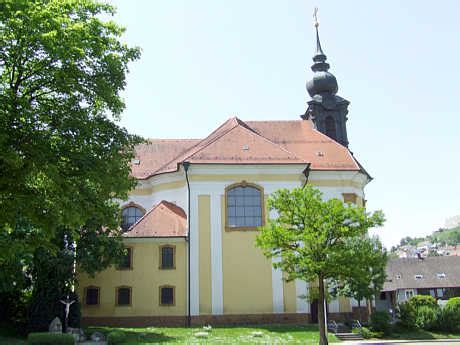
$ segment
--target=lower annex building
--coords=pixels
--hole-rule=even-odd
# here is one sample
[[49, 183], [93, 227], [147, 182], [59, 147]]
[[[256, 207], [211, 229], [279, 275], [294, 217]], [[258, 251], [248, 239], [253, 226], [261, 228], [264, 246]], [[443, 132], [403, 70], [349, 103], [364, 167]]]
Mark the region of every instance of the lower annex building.
[[[336, 94], [338, 90], [337, 80], [330, 72], [317, 34], [317, 47], [312, 66], [313, 78], [307, 82], [307, 89], [311, 97], [306, 113], [298, 120], [278, 121], [243, 121], [237, 118], [230, 118], [204, 139], [151, 140], [149, 145], [138, 145], [131, 172], [138, 180], [138, 186], [129, 194], [129, 200], [122, 203], [123, 235], [128, 254], [120, 267], [112, 267], [92, 277], [80, 273], [78, 290], [82, 303], [83, 323], [90, 324], [121, 325], [182, 325], [189, 320], [192, 324], [296, 322], [317, 321], [317, 305], [300, 296], [308, 294], [308, 284], [301, 281], [286, 282], [281, 271], [272, 267], [272, 263], [254, 244], [258, 229], [272, 214], [265, 208], [268, 195], [281, 188], [295, 188], [307, 183], [317, 187], [322, 191], [325, 198], [336, 198], [360, 205], [364, 204], [364, 188], [371, 178], [348, 149], [346, 125], [349, 102]], [[330, 302], [328, 308], [329, 317], [337, 319], [351, 318], [357, 302], [341, 297]]]

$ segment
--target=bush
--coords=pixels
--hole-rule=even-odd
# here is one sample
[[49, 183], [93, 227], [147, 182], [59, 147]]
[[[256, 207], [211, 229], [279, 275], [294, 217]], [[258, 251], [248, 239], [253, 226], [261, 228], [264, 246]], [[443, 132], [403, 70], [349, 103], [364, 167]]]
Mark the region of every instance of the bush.
[[410, 298], [407, 302], [401, 303], [398, 307], [398, 311], [397, 313], [403, 327], [410, 329], [418, 328], [426, 330], [431, 330], [440, 328], [442, 313], [436, 301], [432, 296], [422, 295], [417, 295]]
[[360, 332], [359, 332], [362, 336], [365, 339], [376, 338], [380, 338], [384, 335], [383, 334], [382, 332], [374, 332], [369, 329], [370, 328], [365, 327], [361, 327]]
[[416, 295], [412, 297], [407, 301], [416, 309], [417, 309], [422, 306], [426, 306], [434, 308], [438, 308], [438, 306], [437, 302], [435, 298], [429, 295]]
[[126, 334], [124, 332], [120, 331], [113, 331], [109, 333], [108, 332], [107, 339], [108, 345], [116, 345], [123, 344], [126, 342], [127, 338]]
[[31, 345], [74, 345], [74, 339], [71, 334], [53, 333], [38, 332], [36, 333], [29, 333], [28, 338], [28, 344]]
[[391, 332], [391, 317], [389, 313], [385, 311], [377, 311], [373, 313], [372, 313], [370, 318], [370, 322], [372, 330], [376, 332], [381, 332], [386, 335], [390, 334]]
[[449, 331], [456, 331], [460, 330], [460, 297], [450, 298], [442, 311], [442, 329]]
[[439, 307], [435, 308], [430, 306], [423, 305], [416, 309], [416, 313], [415, 326], [422, 329], [427, 330], [432, 330], [438, 328], [439, 321], [441, 316], [441, 312]]
[[416, 328], [416, 310], [413, 305], [408, 302], [403, 302], [398, 305], [397, 310], [397, 316], [400, 321], [399, 323], [403, 328], [412, 329]]

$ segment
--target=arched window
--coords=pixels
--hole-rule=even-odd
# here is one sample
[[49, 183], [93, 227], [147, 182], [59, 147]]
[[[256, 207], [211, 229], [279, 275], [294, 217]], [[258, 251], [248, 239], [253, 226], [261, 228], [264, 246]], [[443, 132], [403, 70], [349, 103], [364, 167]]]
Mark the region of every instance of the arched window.
[[331, 116], [327, 116], [325, 120], [325, 134], [331, 138], [335, 140], [337, 139], [336, 132], [336, 124], [334, 118]]
[[143, 216], [145, 212], [141, 209], [138, 207], [134, 206], [131, 206], [123, 208], [122, 213], [122, 222], [121, 226], [124, 231], [126, 231], [134, 224]]
[[263, 225], [263, 193], [260, 187], [251, 184], [243, 183], [231, 186], [226, 191], [226, 209], [227, 213], [226, 222], [226, 227], [230, 229], [245, 228], [255, 228]]

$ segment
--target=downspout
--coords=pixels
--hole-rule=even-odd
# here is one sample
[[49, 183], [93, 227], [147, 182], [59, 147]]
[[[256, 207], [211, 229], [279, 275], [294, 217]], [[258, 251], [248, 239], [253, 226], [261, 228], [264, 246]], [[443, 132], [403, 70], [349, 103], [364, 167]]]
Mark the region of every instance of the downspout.
[[310, 171], [310, 169], [311, 163], [307, 163], [307, 165], [303, 172], [306, 179], [302, 187], [303, 189], [307, 185], [309, 177]]
[[188, 232], [186, 240], [187, 242], [188, 270], [188, 296], [187, 319], [187, 326], [190, 327], [191, 325], [191, 286], [190, 288], [191, 280], [191, 276], [190, 278], [191, 270], [190, 259], [191, 255], [190, 246], [190, 219], [190, 187], [188, 175], [188, 171], [190, 163], [185, 161], [182, 163], [185, 173], [188, 193], [187, 194], [188, 201], [187, 202], [188, 207], [187, 218], [188, 224], [187, 228]]

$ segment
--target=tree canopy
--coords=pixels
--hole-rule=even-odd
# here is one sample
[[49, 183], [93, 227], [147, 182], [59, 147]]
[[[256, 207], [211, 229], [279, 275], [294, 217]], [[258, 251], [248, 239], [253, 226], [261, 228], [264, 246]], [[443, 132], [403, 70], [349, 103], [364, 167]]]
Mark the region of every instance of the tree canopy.
[[382, 225], [384, 221], [383, 213], [379, 211], [372, 213], [367, 213], [364, 208], [344, 203], [337, 199], [323, 200], [321, 192], [307, 184], [304, 188], [296, 188], [291, 190], [283, 189], [277, 191], [271, 195], [268, 201], [268, 208], [277, 212], [277, 218], [269, 219], [266, 225], [262, 227], [256, 243], [262, 249], [267, 257], [278, 257], [280, 261], [274, 262], [274, 266], [283, 270], [287, 275], [288, 280], [299, 279], [308, 282], [318, 281], [319, 293], [318, 314], [320, 329], [320, 344], [327, 344], [324, 320], [324, 310], [325, 284], [331, 280], [345, 280], [356, 275], [356, 265], [360, 264], [359, 257], [355, 251], [357, 248], [351, 245], [353, 239], [366, 237], [369, 228]]
[[0, 129], [0, 221], [1, 231], [14, 231], [19, 219], [25, 220], [45, 231], [52, 231], [60, 225], [78, 229], [90, 219], [96, 219], [110, 227], [115, 227], [118, 207], [113, 200], [126, 198], [129, 191], [136, 183], [129, 175], [134, 146], [141, 139], [130, 134], [116, 123], [125, 107], [120, 93], [125, 86], [129, 62], [138, 59], [140, 52], [138, 48], [129, 48], [118, 39], [125, 30], [111, 21], [103, 21], [100, 16], [114, 14], [114, 8], [107, 4], [90, 0], [3, 0], [0, 5]]

